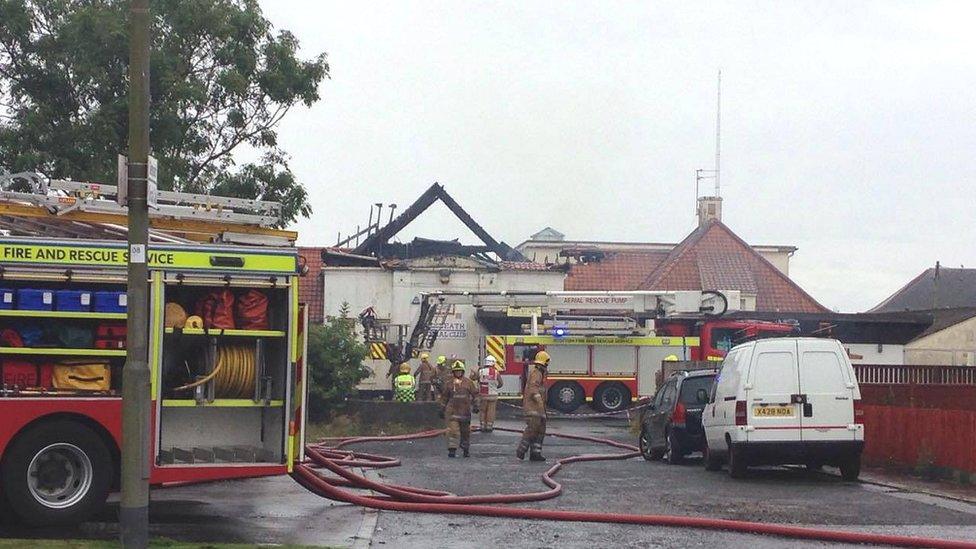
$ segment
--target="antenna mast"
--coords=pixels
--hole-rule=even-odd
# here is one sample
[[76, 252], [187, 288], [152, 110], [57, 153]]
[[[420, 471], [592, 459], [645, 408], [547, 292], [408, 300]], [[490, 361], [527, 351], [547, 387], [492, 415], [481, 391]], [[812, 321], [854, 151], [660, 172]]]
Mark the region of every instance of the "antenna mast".
[[716, 141], [715, 164], [714, 172], [715, 184], [715, 196], [720, 197], [720, 155], [721, 118], [721, 69], [718, 70], [717, 87], [717, 105], [716, 128]]

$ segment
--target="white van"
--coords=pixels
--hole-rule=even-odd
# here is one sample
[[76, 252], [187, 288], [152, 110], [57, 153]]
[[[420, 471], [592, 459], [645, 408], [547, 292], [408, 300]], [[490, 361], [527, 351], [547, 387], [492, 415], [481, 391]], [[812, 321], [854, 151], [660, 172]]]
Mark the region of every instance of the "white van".
[[725, 358], [711, 391], [702, 419], [706, 439], [705, 466], [708, 470], [719, 470], [724, 462], [728, 462], [730, 476], [738, 478], [752, 465], [800, 464], [816, 469], [826, 464], [838, 466], [845, 480], [856, 480], [860, 471], [860, 460], [864, 442], [863, 411], [860, 404], [860, 392], [851, 363], [840, 342], [830, 339], [790, 337], [758, 340], [733, 347]]

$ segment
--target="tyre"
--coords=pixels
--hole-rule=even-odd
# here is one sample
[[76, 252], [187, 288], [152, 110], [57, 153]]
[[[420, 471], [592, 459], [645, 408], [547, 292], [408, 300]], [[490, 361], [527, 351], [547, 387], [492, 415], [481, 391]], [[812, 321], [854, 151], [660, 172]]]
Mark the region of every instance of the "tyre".
[[682, 450], [676, 438], [672, 432], [669, 430], [665, 439], [665, 446], [663, 458], [668, 464], [676, 465], [682, 463], [683, 459]]
[[639, 438], [639, 446], [642, 457], [648, 461], [656, 461], [662, 458], [662, 451], [653, 449], [651, 445], [651, 440], [645, 428], [642, 428]]
[[594, 396], [594, 405], [600, 412], [613, 412], [622, 410], [630, 406], [631, 400], [631, 394], [627, 387], [620, 383], [613, 382], [601, 384], [597, 389]]
[[839, 466], [843, 480], [848, 481], [855, 481], [858, 479], [861, 467], [861, 458], [859, 454], [845, 459], [839, 464]]
[[585, 399], [584, 391], [578, 383], [570, 381], [560, 381], [551, 386], [548, 391], [548, 395], [549, 405], [560, 412], [565, 413], [571, 413], [580, 407], [583, 403]]
[[708, 471], [719, 471], [722, 466], [722, 459], [709, 451], [707, 444], [707, 442], [703, 450], [703, 460], [704, 468]]
[[42, 423], [19, 435], [6, 451], [0, 476], [7, 501], [14, 513], [22, 522], [33, 526], [79, 524], [104, 506], [115, 473], [112, 457], [101, 437], [85, 425], [73, 421], [59, 420]]
[[735, 446], [729, 443], [728, 454], [728, 466], [729, 476], [736, 479], [743, 478], [746, 474], [748, 466], [745, 460], [741, 450], [736, 450]]

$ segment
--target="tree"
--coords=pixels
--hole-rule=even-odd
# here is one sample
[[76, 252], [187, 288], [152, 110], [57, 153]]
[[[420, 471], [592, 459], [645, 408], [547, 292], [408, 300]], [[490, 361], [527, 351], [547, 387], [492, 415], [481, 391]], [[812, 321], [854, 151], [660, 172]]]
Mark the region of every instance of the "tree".
[[349, 307], [347, 303], [343, 303], [339, 317], [329, 317], [323, 325], [310, 325], [308, 347], [308, 361], [310, 377], [309, 394], [309, 415], [314, 420], [321, 420], [326, 418], [341, 401], [354, 392], [355, 385], [370, 375], [370, 371], [362, 364], [368, 353], [366, 345], [360, 341], [355, 332], [355, 320], [348, 317]]
[[[295, 104], [310, 106], [319, 99], [318, 85], [330, 72], [324, 53], [304, 61], [297, 56], [298, 40], [287, 30], [274, 31], [262, 14], [256, 0], [156, 0], [152, 3], [151, 104], [151, 143], [160, 164], [159, 188], [201, 193], [221, 192], [236, 196], [283, 202], [284, 224], [311, 213], [307, 193], [288, 168], [287, 156], [278, 145], [276, 126]], [[51, 177], [106, 182], [115, 181], [116, 156], [126, 148], [128, 35], [126, 26], [127, 0], [0, 0], [0, 167], [13, 171], [40, 171]], [[260, 159], [237, 167], [233, 154], [245, 147], [257, 152]]]

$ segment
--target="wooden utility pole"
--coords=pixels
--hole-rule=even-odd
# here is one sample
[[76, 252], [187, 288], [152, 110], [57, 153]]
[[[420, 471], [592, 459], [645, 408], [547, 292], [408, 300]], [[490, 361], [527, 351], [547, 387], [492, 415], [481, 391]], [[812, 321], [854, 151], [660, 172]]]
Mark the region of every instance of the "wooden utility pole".
[[130, 49], [128, 103], [128, 176], [127, 180], [129, 253], [127, 291], [127, 330], [126, 361], [123, 369], [120, 534], [123, 548], [142, 549], [148, 545], [149, 463], [150, 374], [148, 360], [148, 271], [147, 267], [148, 215], [147, 205], [149, 165], [149, 81], [150, 59], [149, 36], [149, 0], [131, 0], [129, 16], [129, 43]]

